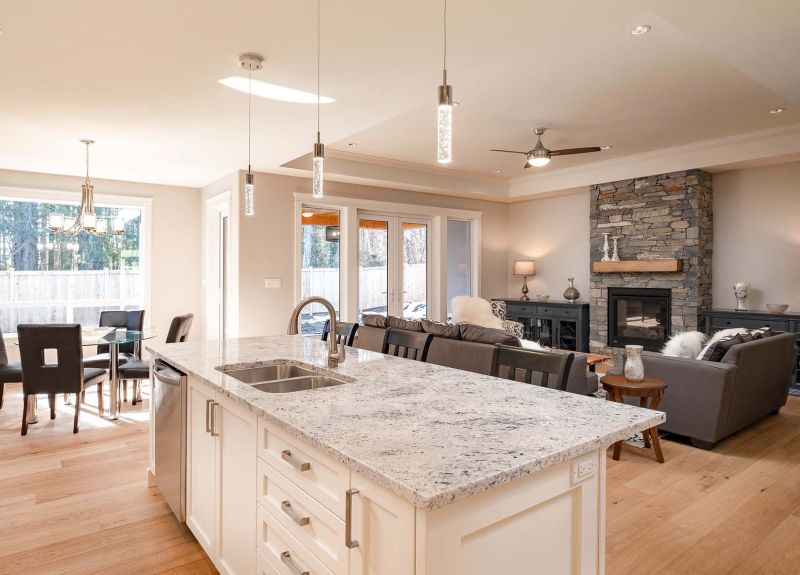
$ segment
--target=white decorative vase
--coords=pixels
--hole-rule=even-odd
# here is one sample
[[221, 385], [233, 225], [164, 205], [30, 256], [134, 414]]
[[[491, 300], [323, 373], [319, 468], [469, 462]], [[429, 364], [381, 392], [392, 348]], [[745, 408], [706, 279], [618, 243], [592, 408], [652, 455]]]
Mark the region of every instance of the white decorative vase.
[[749, 282], [736, 282], [733, 287], [735, 296], [736, 298], [737, 304], [735, 309], [739, 311], [747, 311], [747, 300], [749, 293], [751, 287]]
[[643, 381], [644, 377], [644, 367], [641, 355], [643, 348], [641, 345], [626, 345], [626, 358], [624, 366], [624, 375], [627, 380], [637, 382]]

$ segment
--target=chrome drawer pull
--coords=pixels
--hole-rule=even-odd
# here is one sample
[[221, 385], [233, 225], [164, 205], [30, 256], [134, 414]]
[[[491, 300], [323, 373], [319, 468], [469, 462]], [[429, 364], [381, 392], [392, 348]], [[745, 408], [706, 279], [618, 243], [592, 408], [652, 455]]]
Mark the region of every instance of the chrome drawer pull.
[[207, 433], [211, 433], [210, 418], [210, 406], [213, 402], [213, 400], [209, 399], [206, 400], [205, 423], [206, 431]]
[[292, 454], [290, 450], [283, 450], [280, 457], [291, 465], [297, 470], [301, 472], [307, 471], [311, 468], [311, 464], [308, 462], [301, 462], [296, 458]]
[[346, 500], [345, 523], [345, 544], [348, 549], [352, 549], [359, 546], [359, 542], [352, 539], [352, 495], [359, 493], [359, 490], [355, 488], [351, 488], [346, 491]]
[[301, 571], [294, 563], [291, 558], [290, 552], [288, 550], [281, 553], [281, 560], [284, 565], [295, 575], [310, 575], [310, 571]]
[[217, 401], [212, 402], [210, 411], [211, 413], [211, 434], [214, 438], [220, 436], [220, 434], [216, 428], [216, 424], [217, 420], [215, 408], [219, 407], [220, 405]]
[[304, 517], [297, 513], [291, 505], [290, 500], [286, 500], [281, 503], [281, 510], [293, 520], [297, 525], [302, 526], [307, 526], [310, 522], [310, 517], [306, 516]]

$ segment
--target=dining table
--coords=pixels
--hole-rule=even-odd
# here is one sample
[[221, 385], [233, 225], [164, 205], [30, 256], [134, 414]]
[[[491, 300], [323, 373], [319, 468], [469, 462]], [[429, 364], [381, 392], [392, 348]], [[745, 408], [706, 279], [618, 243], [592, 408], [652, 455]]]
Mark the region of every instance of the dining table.
[[[109, 364], [110, 398], [108, 413], [110, 419], [115, 420], [119, 419], [119, 346], [123, 344], [134, 343], [134, 357], [137, 359], [141, 357], [141, 342], [156, 337], [157, 333], [154, 329], [148, 328], [141, 331], [130, 330], [123, 328], [104, 328], [86, 328], [82, 330], [82, 343], [83, 347], [103, 345], [108, 346], [109, 352]], [[38, 422], [38, 405], [35, 396], [30, 396], [28, 410], [28, 424]]]

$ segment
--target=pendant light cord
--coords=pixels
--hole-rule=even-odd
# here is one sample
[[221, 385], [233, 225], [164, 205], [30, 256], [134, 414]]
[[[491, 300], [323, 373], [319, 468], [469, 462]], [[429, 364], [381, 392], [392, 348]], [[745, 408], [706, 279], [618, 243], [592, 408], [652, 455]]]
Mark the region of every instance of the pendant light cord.
[[443, 61], [443, 69], [446, 73], [447, 43], [447, 0], [444, 0], [443, 19], [443, 36], [444, 40]]
[[251, 112], [252, 90], [252, 66], [249, 70], [248, 93], [248, 173], [251, 173]]
[[321, 4], [320, 0], [317, 0], [317, 140], [319, 144], [320, 138], [319, 134], [320, 132], [320, 31], [321, 9]]

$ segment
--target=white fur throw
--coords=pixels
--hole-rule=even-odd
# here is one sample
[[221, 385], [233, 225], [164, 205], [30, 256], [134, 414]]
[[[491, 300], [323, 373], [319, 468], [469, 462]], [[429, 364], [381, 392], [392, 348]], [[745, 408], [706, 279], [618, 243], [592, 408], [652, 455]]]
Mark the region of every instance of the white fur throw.
[[451, 300], [453, 323], [469, 323], [488, 328], [503, 329], [503, 324], [502, 320], [493, 314], [491, 305], [489, 301], [482, 298], [469, 296], [457, 296]]
[[534, 350], [539, 351], [550, 351], [550, 348], [543, 346], [537, 342], [529, 340], [521, 339], [520, 337], [520, 344], [522, 348]]
[[707, 338], [706, 334], [696, 331], [685, 332], [679, 333], [671, 337], [664, 347], [661, 352], [664, 356], [683, 358], [696, 358], [703, 348]]
[[740, 334], [748, 333], [748, 330], [744, 328], [731, 328], [729, 329], [721, 330], [715, 333], [707, 343], [705, 347], [697, 354], [696, 359], [702, 359], [708, 349], [709, 348], [721, 339]]

